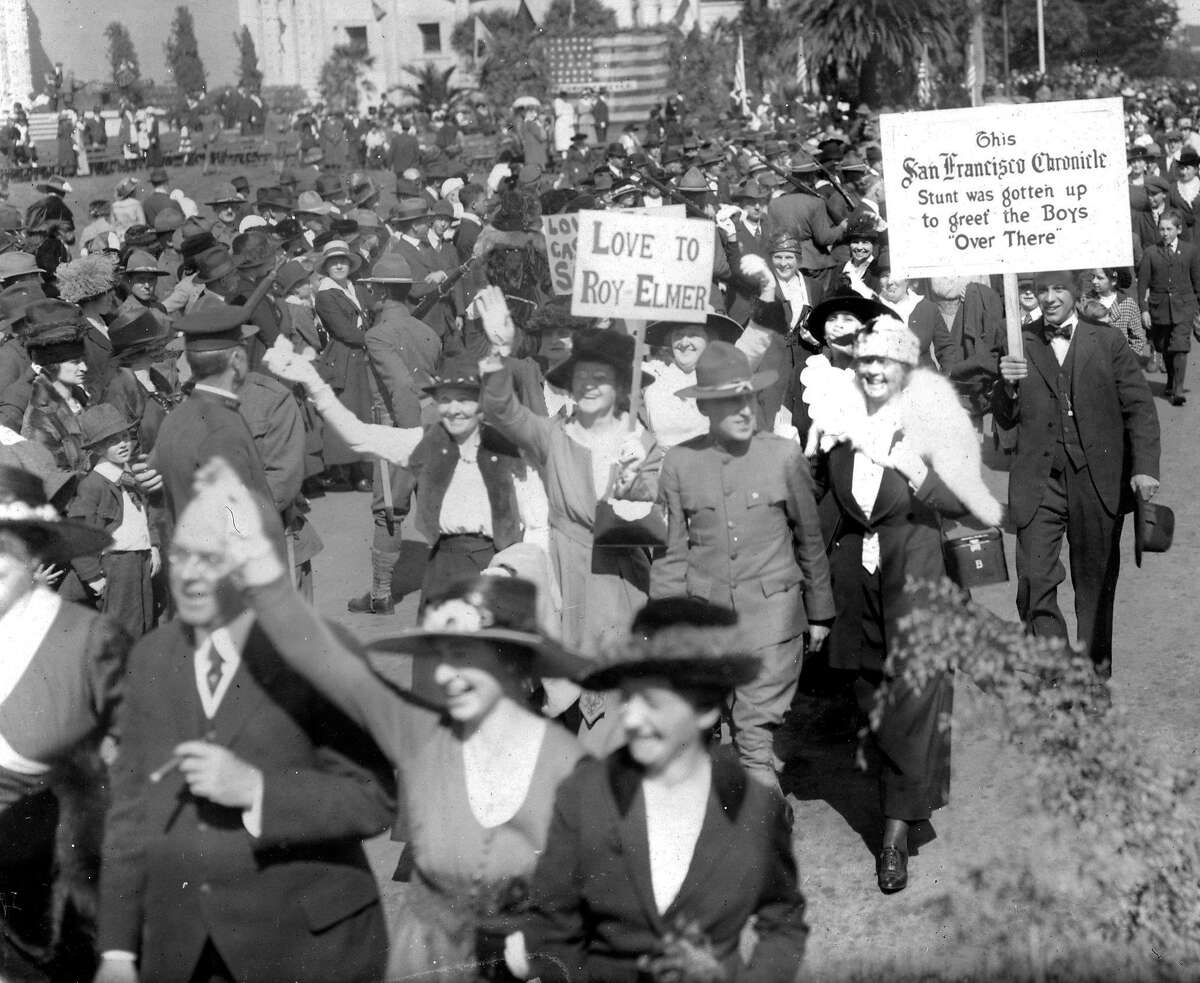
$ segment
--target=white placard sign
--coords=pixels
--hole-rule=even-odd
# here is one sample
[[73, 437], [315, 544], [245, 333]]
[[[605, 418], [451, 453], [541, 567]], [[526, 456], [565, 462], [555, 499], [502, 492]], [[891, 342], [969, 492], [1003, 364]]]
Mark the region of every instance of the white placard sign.
[[712, 276], [715, 235], [714, 225], [706, 220], [640, 215], [616, 211], [582, 211], [577, 214], [579, 222], [573, 283], [571, 312], [574, 316], [627, 318], [645, 320], [669, 319], [677, 321], [700, 323], [705, 322]]
[[[578, 229], [578, 212], [542, 216], [543, 233], [546, 239], [552, 289], [555, 295], [572, 295], [576, 244]], [[683, 205], [651, 208], [621, 209], [624, 214], [638, 214], [686, 218], [686, 209]]]
[[1133, 264], [1123, 109], [1120, 98], [1113, 98], [881, 115], [880, 127], [890, 251], [894, 269], [909, 276], [1007, 273]]
[[542, 227], [546, 242], [552, 291], [556, 295], [571, 295], [574, 275], [575, 255], [578, 226], [578, 213], [542, 215]]

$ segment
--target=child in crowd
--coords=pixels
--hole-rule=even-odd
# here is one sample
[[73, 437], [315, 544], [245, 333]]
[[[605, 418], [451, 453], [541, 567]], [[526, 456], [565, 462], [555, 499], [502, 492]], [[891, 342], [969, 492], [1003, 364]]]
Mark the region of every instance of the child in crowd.
[[99, 403], [81, 413], [82, 443], [94, 461], [90, 472], [82, 478], [67, 515], [107, 532], [113, 541], [100, 553], [75, 557], [71, 562], [77, 575], [87, 586], [101, 611], [110, 616], [137, 639], [155, 625], [151, 580], [161, 564], [158, 546], [154, 542], [146, 508], [129, 467], [134, 451], [133, 425], [111, 404]]

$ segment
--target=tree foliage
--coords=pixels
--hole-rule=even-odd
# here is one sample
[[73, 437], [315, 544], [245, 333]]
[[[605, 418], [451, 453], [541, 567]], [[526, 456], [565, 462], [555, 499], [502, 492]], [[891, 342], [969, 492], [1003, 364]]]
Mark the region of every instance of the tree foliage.
[[322, 100], [329, 109], [339, 109], [349, 112], [356, 109], [363, 91], [373, 91], [373, 86], [366, 78], [366, 73], [374, 66], [374, 59], [363, 46], [355, 44], [343, 44], [335, 47], [321, 68], [318, 85]]
[[238, 83], [253, 92], [260, 91], [263, 79], [263, 74], [258, 65], [258, 58], [255, 43], [247, 26], [243, 25], [240, 32], [234, 34], [234, 42], [238, 52]]
[[962, 59], [958, 52], [966, 41], [964, 27], [971, 5], [955, 0], [784, 0], [783, 12], [787, 20], [796, 26], [805, 40], [810, 66], [830, 79], [849, 78], [857, 83], [854, 97], [876, 106], [894, 97], [907, 98], [911, 95], [915, 71], [924, 47], [935, 65]]
[[[489, 96], [497, 108], [507, 108], [516, 97], [528, 94], [544, 100], [548, 90], [548, 80], [544, 67], [543, 51], [537, 30], [518, 14], [492, 11], [477, 15], [492, 35], [492, 44], [485, 62], [478, 68], [479, 88]], [[458, 23], [451, 36], [451, 43], [455, 50], [469, 57], [473, 55], [474, 17]]]
[[176, 8], [165, 50], [167, 65], [173, 76], [177, 88], [185, 94], [198, 95], [204, 92], [206, 85], [205, 69], [199, 54], [192, 14], [187, 6], [181, 5]]
[[728, 108], [736, 54], [736, 43], [726, 25], [718, 22], [708, 33], [702, 33], [697, 25], [686, 33], [676, 32], [670, 40], [668, 52], [670, 87], [685, 96], [685, 126], [697, 121], [711, 123], [722, 117]]
[[403, 66], [403, 70], [414, 78], [414, 82], [394, 86], [395, 89], [411, 97], [423, 111], [430, 111], [453, 104], [465, 95], [467, 90], [450, 82], [451, 77], [457, 69], [457, 65], [441, 70], [433, 63], [428, 62], [419, 66]]
[[[546, 34], [561, 36], [567, 34], [596, 34], [616, 31], [618, 27], [615, 13], [600, 0], [553, 0], [547, 11], [542, 27]], [[574, 12], [572, 21], [572, 7]]]
[[140, 68], [136, 51], [131, 37], [125, 25], [117, 21], [108, 23], [104, 33], [108, 43], [107, 53], [114, 83], [123, 88], [127, 87], [140, 78]]

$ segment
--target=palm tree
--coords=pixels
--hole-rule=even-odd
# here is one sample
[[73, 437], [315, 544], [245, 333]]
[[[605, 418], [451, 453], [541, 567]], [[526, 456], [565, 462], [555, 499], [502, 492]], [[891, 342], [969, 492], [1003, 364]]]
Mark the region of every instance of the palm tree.
[[436, 65], [428, 62], [421, 66], [403, 66], [403, 71], [414, 77], [415, 83], [397, 85], [392, 88], [408, 95], [416, 100], [422, 110], [431, 111], [445, 105], [451, 105], [466, 94], [467, 90], [450, 84], [450, 79], [457, 67], [452, 66], [444, 70], [438, 69]]
[[318, 86], [322, 99], [330, 109], [341, 109], [349, 112], [356, 109], [362, 92], [372, 92], [374, 85], [364, 77], [373, 66], [375, 60], [362, 45], [344, 44], [335, 47], [321, 69]]
[[894, 80], [898, 74], [902, 83], [898, 88], [907, 95], [924, 47], [935, 64], [959, 61], [972, 4], [956, 0], [785, 0], [785, 16], [802, 33], [813, 66], [857, 77], [859, 88], [858, 98], [872, 105], [880, 105], [885, 73]]

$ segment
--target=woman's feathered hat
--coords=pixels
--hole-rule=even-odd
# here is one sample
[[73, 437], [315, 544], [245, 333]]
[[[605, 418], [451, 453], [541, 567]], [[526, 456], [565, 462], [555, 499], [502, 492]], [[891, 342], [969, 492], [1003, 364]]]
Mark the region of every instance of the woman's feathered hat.
[[114, 287], [116, 276], [116, 260], [111, 254], [101, 253], [81, 257], [58, 266], [56, 273], [60, 299], [76, 304], [99, 297]]

